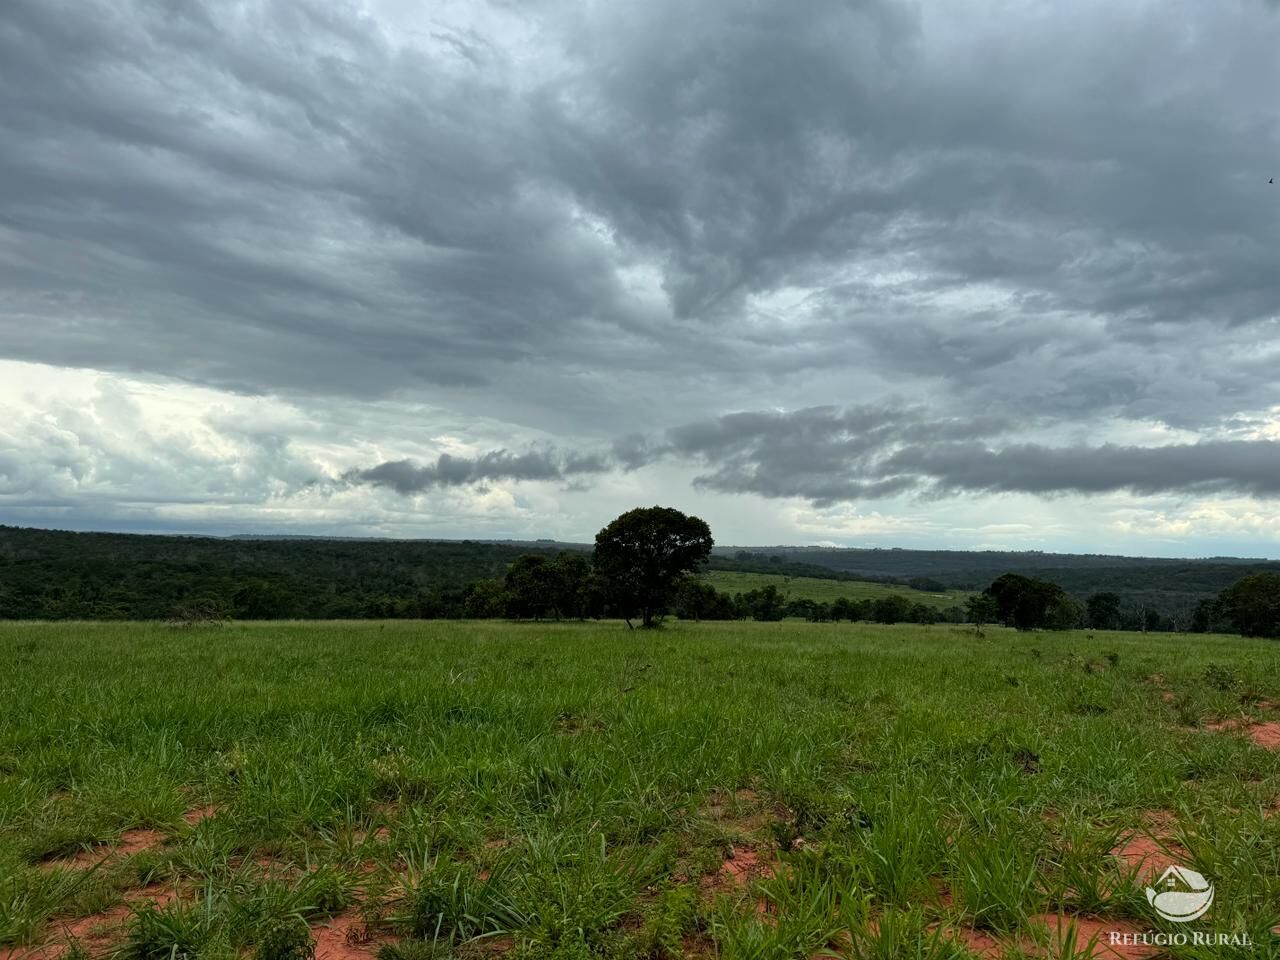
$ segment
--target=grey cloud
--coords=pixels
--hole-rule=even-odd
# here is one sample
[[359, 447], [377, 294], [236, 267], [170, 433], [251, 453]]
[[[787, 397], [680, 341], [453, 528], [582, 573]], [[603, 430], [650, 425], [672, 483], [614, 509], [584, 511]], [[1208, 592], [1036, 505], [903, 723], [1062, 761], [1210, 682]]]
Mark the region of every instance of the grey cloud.
[[[967, 416], [1028, 410], [1069, 421], [1120, 413], [1202, 426], [1269, 400], [1248, 362], [1271, 333], [1280, 284], [1274, 265], [1280, 195], [1262, 193], [1277, 144], [1272, 105], [1280, 20], [1261, 6], [1088, 4], [1068, 10], [1010, 7], [998, 18], [970, 16], [955, 4], [836, 0], [707, 2], [694, 11], [674, 1], [476, 7], [512, 25], [513, 36], [438, 19], [410, 28], [353, 3], [9, 0], [0, 34], [0, 354], [49, 362], [168, 374], [245, 391], [379, 395], [408, 390], [527, 425], [614, 436], [646, 428], [634, 412], [645, 403], [665, 421], [762, 400], [796, 407], [830, 399], [829, 383], [852, 369], [860, 402], [910, 382]], [[803, 312], [759, 302], [790, 288], [809, 291]], [[1192, 377], [1197, 390], [1184, 400], [1166, 384]]]
[[705, 470], [693, 479], [696, 486], [723, 493], [747, 493], [769, 498], [800, 498], [820, 506], [909, 495], [931, 497], [978, 493], [1078, 494], [1093, 495], [1126, 491], [1142, 495], [1232, 492], [1266, 498], [1280, 495], [1280, 442], [1261, 440], [1216, 440], [1151, 446], [1066, 444], [1058, 446], [1017, 442], [1012, 436], [1019, 425], [1003, 417], [942, 417], [922, 406], [886, 405], [741, 412], [679, 426], [653, 436], [631, 435], [616, 442], [609, 454], [532, 450], [519, 455], [502, 449], [471, 458], [443, 455], [432, 465], [397, 460], [346, 474], [346, 480], [390, 488], [401, 494], [495, 480], [556, 481], [635, 469], [666, 461], [695, 465]]
[[1124, 490], [1139, 494], [1236, 492], [1262, 497], [1280, 496], [1280, 442], [1258, 440], [1250, 441], [1216, 441], [1148, 447], [1111, 445], [1054, 448], [1031, 444], [1019, 444], [997, 450], [965, 443], [901, 450], [887, 459], [883, 469], [924, 477], [939, 491], [1022, 492], [1036, 494], [1080, 493], [1099, 494]]
[[[555, 481], [563, 491], [650, 465], [689, 465], [703, 490], [833, 502], [941, 495], [1241, 492], [1270, 498], [1271, 444], [1222, 438], [1272, 407], [1280, 299], [1280, 195], [1274, 91], [1280, 88], [1280, 22], [1275, 3], [1006, 3], [998, 15], [950, 0], [736, 0], [418, 4], [376, 0], [6, 0], [0, 20], [0, 356], [281, 396], [330, 419], [227, 432], [237, 463], [201, 472], [201, 449], [96, 436], [100, 426], [130, 418], [106, 407], [96, 428], [58, 411], [74, 435], [33, 425], [0, 460], [0, 496], [82, 511], [93, 498], [225, 504], [368, 496], [368, 487], [439, 492], [443, 510], [486, 482]], [[379, 464], [337, 477], [365, 437], [404, 436], [430, 420], [430, 435], [473, 437], [488, 454]], [[1112, 419], [1182, 427], [1203, 442], [1163, 447], [1098, 446], [1087, 439]], [[511, 452], [532, 437], [555, 445]], [[379, 510], [415, 507], [384, 496]], [[290, 445], [307, 433], [314, 456]]]
[[443, 454], [432, 464], [422, 465], [410, 460], [388, 461], [370, 468], [350, 471], [344, 476], [347, 481], [389, 488], [403, 496], [434, 488], [478, 484], [494, 480], [533, 481], [560, 480], [582, 475], [602, 472], [609, 468], [607, 461], [600, 455], [573, 453], [562, 455], [550, 450], [532, 450], [521, 454], [497, 449], [472, 458]]
[[1012, 422], [993, 418], [966, 419], [938, 417], [921, 408], [876, 407], [839, 410], [834, 408], [734, 414], [669, 431], [667, 451], [711, 468], [694, 482], [715, 491], [806, 499], [819, 505], [911, 494], [932, 495], [1015, 492], [1042, 495], [1071, 493], [1091, 495], [1127, 491], [1141, 495], [1232, 492], [1261, 497], [1280, 496], [1280, 443], [1266, 440], [1205, 440], [1197, 443], [1148, 446], [1075, 444], [1058, 447], [1009, 441]]

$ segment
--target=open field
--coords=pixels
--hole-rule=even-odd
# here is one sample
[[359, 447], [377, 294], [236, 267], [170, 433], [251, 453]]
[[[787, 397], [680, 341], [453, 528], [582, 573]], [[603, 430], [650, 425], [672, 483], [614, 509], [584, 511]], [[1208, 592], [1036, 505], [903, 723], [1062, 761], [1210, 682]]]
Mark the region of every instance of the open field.
[[733, 594], [760, 588], [771, 584], [776, 586], [783, 597], [828, 602], [844, 597], [852, 601], [902, 595], [911, 602], [939, 609], [963, 605], [970, 592], [954, 590], [940, 593], [920, 591], [904, 586], [863, 581], [854, 581], [715, 570], [710, 570], [700, 576], [720, 591]]
[[[1280, 956], [1280, 753], [1280, 650], [1274, 642], [1215, 636], [1032, 634], [936, 627], [787, 623], [672, 623], [652, 634], [606, 624], [392, 622], [252, 623], [183, 630], [152, 624], [0, 624], [0, 957], [106, 954], [129, 960], [193, 957], [304, 960], [314, 939], [318, 958], [424, 960], [430, 957], [900, 957], [1100, 956], [1109, 931], [1205, 931], [1251, 937], [1254, 946], [1170, 946], [1163, 956], [1260, 958]], [[1215, 884], [1215, 900], [1204, 919], [1183, 926], [1156, 919], [1141, 886], [1172, 861], [1195, 867]]]

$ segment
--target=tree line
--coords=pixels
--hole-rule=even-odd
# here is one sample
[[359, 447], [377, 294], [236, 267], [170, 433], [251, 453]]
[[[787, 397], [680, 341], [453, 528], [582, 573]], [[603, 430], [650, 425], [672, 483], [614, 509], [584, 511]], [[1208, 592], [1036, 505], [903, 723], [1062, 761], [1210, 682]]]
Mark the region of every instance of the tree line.
[[1121, 595], [1107, 591], [1092, 593], [1082, 603], [1052, 580], [1012, 573], [1001, 575], [981, 593], [971, 596], [966, 604], [966, 618], [974, 624], [997, 623], [1023, 630], [1057, 630], [1076, 629], [1183, 632], [1238, 632], [1246, 636], [1280, 637], [1280, 574], [1264, 573], [1245, 575], [1214, 598], [1204, 598], [1174, 614], [1163, 614], [1152, 608], [1124, 604]]
[[[696, 576], [707, 567], [713, 542], [706, 522], [666, 507], [628, 511], [599, 532], [592, 553], [469, 542], [298, 540], [251, 540], [72, 533], [0, 527], [0, 619], [172, 619], [188, 623], [207, 619], [458, 618], [566, 619], [616, 617], [653, 627], [669, 614], [692, 620], [777, 620], [797, 617], [812, 621], [999, 623], [1025, 630], [1081, 628], [1192, 632], [1237, 631], [1250, 636], [1280, 637], [1280, 573], [1248, 574], [1219, 593], [1169, 613], [1145, 606], [1107, 590], [1078, 599], [1053, 580], [1008, 572], [959, 607], [938, 610], [898, 594], [872, 599], [819, 601], [786, 597], [773, 585], [730, 595]], [[733, 559], [736, 565], [786, 566], [746, 553]], [[942, 585], [922, 577], [911, 586], [933, 590]]]

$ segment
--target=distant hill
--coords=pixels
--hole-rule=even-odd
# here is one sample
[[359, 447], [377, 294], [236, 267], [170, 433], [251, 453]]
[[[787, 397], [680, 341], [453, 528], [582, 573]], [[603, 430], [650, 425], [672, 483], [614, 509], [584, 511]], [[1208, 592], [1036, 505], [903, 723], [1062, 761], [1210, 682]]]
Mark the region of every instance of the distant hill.
[[497, 544], [468, 541], [378, 540], [295, 537], [223, 538], [65, 532], [0, 526], [0, 619], [165, 619], [185, 604], [210, 598], [237, 617], [311, 619], [446, 615], [465, 584], [487, 577], [502, 577], [514, 558], [525, 552], [555, 552], [554, 544]]
[[1145, 606], [1169, 614], [1193, 605], [1200, 599], [1214, 596], [1250, 572], [1280, 572], [1280, 562], [1261, 559], [1220, 557], [1201, 559], [1178, 559], [1004, 551], [937, 551], [776, 546], [747, 548], [718, 548], [713, 564], [742, 569], [785, 572], [902, 582], [915, 578], [931, 580], [948, 589], [970, 591], [983, 589], [1004, 572], [1038, 576], [1055, 582], [1074, 595], [1082, 598], [1094, 592], [1109, 591], [1120, 594], [1126, 605]]
[[[226, 537], [83, 533], [0, 526], [0, 619], [162, 619], [195, 600], [212, 599], [234, 615], [252, 618], [324, 618], [450, 615], [458, 610], [462, 588], [475, 580], [501, 576], [520, 553], [591, 549], [589, 544], [550, 541], [432, 540], [255, 535]], [[708, 566], [713, 572], [822, 581], [790, 588], [794, 595], [871, 596], [876, 585], [897, 590], [909, 585], [912, 599], [930, 604], [929, 595], [980, 590], [1004, 572], [1031, 574], [1053, 580], [1078, 597], [1106, 589], [1120, 594], [1126, 607], [1146, 607], [1167, 615], [1186, 610], [1253, 571], [1280, 572], [1280, 562], [1239, 558], [1192, 560], [998, 551], [969, 552], [776, 546], [717, 548]], [[751, 579], [722, 576], [722, 588]]]
[[743, 593], [769, 585], [776, 586], [785, 599], [803, 599], [829, 603], [842, 597], [851, 601], [872, 600], [897, 594], [903, 596], [909, 601], [940, 610], [963, 605], [971, 593], [964, 591], [931, 592], [912, 589], [904, 585], [848, 579], [837, 579], [758, 572], [739, 572], [720, 569], [710, 569], [704, 578], [719, 591], [731, 594]]

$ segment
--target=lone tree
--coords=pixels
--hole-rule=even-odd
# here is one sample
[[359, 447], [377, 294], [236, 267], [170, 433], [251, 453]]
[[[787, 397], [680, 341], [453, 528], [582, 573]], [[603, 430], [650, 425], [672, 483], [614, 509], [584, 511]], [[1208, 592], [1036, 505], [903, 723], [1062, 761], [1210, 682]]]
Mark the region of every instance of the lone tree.
[[710, 528], [704, 521], [671, 508], [655, 507], [634, 509], [619, 516], [598, 533], [595, 540], [594, 569], [605, 581], [611, 602], [630, 628], [632, 617], [640, 616], [644, 628], [652, 628], [671, 604], [679, 579], [707, 559], [713, 545]]

